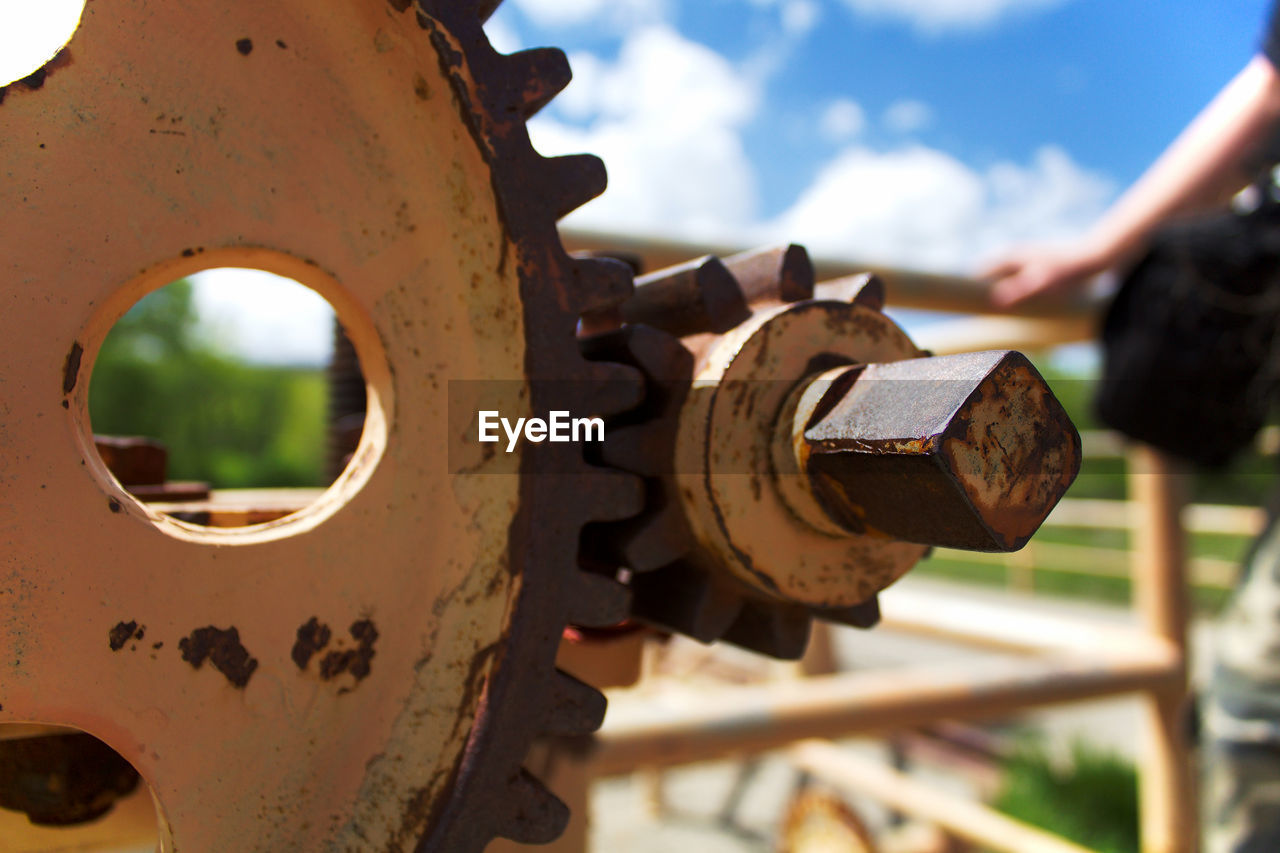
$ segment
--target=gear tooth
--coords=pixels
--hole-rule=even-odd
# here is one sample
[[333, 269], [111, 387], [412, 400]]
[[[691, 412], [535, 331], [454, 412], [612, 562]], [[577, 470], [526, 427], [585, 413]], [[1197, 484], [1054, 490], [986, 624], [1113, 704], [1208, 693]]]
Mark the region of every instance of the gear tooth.
[[849, 607], [839, 608], [813, 608], [812, 612], [818, 618], [863, 629], [871, 628], [878, 624], [881, 617], [878, 596], [873, 596], [866, 601]]
[[724, 259], [724, 263], [736, 278], [749, 304], [764, 300], [775, 300], [789, 303], [813, 298], [815, 286], [815, 271], [806, 249], [796, 243], [744, 252]]
[[624, 302], [634, 293], [634, 276], [630, 267], [624, 262], [609, 258], [587, 259], [574, 259], [570, 281], [573, 289], [571, 296], [580, 314], [616, 307]]
[[594, 361], [619, 361], [628, 362], [632, 360], [627, 347], [628, 338], [633, 330], [618, 328], [579, 339], [580, 352], [586, 359]]
[[719, 258], [708, 255], [636, 278], [634, 296], [622, 306], [622, 315], [627, 324], [647, 324], [679, 337], [711, 332], [724, 333], [746, 320], [751, 313], [737, 279]]
[[674, 562], [687, 554], [692, 544], [692, 535], [682, 509], [664, 494], [658, 497], [660, 504], [657, 509], [652, 509], [630, 529], [621, 533], [621, 555], [626, 566], [636, 572], [649, 572]]
[[859, 305], [877, 311], [883, 311], [886, 304], [886, 286], [880, 277], [871, 273], [865, 273], [855, 278], [855, 288], [848, 301], [855, 305]]
[[695, 360], [693, 354], [671, 335], [647, 326], [636, 326], [631, 332], [629, 347], [632, 356], [647, 375], [661, 382], [684, 382], [691, 379]]
[[571, 598], [570, 610], [568, 620], [571, 624], [588, 628], [601, 628], [614, 626], [626, 620], [630, 614], [630, 591], [611, 577], [591, 572], [579, 572]]
[[738, 616], [721, 638], [727, 642], [780, 659], [797, 661], [803, 654], [807, 645], [812, 620], [806, 608], [775, 605], [751, 600], [746, 602]]
[[557, 670], [551, 695], [551, 707], [544, 731], [545, 735], [568, 737], [588, 734], [597, 730], [603, 722], [607, 705], [606, 697], [597, 689], [562, 671]]
[[704, 572], [686, 563], [679, 562], [653, 572], [638, 574], [632, 579], [633, 601], [633, 616], [686, 635], [705, 643], [713, 642], [721, 637], [735, 621], [742, 610], [744, 602], [741, 596], [714, 581]]
[[601, 468], [593, 468], [584, 476], [588, 478], [588, 483], [584, 484], [584, 491], [593, 495], [608, 496], [604, 499], [595, 501], [585, 509], [587, 519], [591, 521], [615, 521], [632, 517], [640, 513], [644, 506], [644, 483], [642, 478], [632, 474]]
[[648, 572], [669, 565], [689, 553], [693, 543], [693, 537], [681, 508], [665, 491], [652, 481], [645, 481], [647, 503], [642, 513], [619, 522], [587, 525], [583, 530], [581, 553], [587, 563], [608, 567], [625, 567], [635, 572]]
[[658, 476], [671, 466], [663, 464], [662, 449], [668, 444], [662, 435], [647, 424], [635, 424], [617, 428], [607, 433], [602, 449], [601, 459], [608, 465], [646, 476]]
[[602, 160], [594, 155], [583, 154], [544, 158], [539, 171], [539, 186], [537, 191], [549, 209], [553, 211], [556, 219], [561, 218], [587, 202], [603, 193], [607, 185], [607, 174]]
[[554, 840], [562, 834], [569, 820], [569, 811], [566, 805], [526, 769], [521, 768], [517, 776], [509, 783], [507, 800], [509, 812], [498, 824], [495, 831], [500, 836], [522, 844], [545, 844]]
[[527, 119], [536, 114], [570, 83], [572, 75], [567, 56], [558, 48], [534, 48], [505, 56], [502, 60], [503, 66], [502, 79], [511, 80], [513, 85], [505, 94], [507, 102], [506, 110], [519, 113]]
[[854, 305], [882, 312], [886, 303], [886, 288], [882, 279], [873, 273], [861, 273], [822, 282], [816, 285], [815, 298], [847, 302]]
[[501, 4], [504, 0], [390, 0], [391, 5], [399, 11], [403, 11], [411, 6], [417, 6], [419, 23], [426, 28], [423, 19], [424, 14], [442, 20], [446, 20], [456, 26], [459, 16], [470, 19], [480, 24], [485, 23]]
[[585, 382], [591, 387], [584, 395], [591, 414], [603, 416], [614, 415], [634, 408], [642, 402], [644, 395], [644, 385], [641, 373], [636, 369], [623, 364], [608, 362], [592, 362], [587, 366]]

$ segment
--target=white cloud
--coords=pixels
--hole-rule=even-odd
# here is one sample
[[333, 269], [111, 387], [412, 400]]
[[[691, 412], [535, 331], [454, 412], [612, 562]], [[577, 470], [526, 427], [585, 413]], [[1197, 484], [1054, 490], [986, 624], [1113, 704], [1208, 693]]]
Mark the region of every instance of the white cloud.
[[504, 6], [498, 9], [484, 25], [485, 32], [495, 50], [501, 53], [508, 54], [522, 50], [524, 46], [512, 21], [508, 7]]
[[780, 7], [782, 25], [784, 32], [791, 36], [798, 36], [808, 33], [817, 23], [820, 17], [821, 9], [819, 5], [811, 0], [786, 0]]
[[[1043, 147], [1027, 163], [1004, 162], [979, 170], [944, 152], [909, 143], [885, 152], [859, 142], [868, 119], [856, 101], [841, 98], [826, 106], [818, 131], [844, 146], [787, 210], [764, 221], [759, 212], [755, 166], [744, 152], [743, 130], [761, 115], [766, 78], [750, 73], [750, 57], [737, 64], [661, 24], [628, 33], [615, 61], [587, 52], [570, 56], [576, 79], [553, 105], [529, 123], [535, 147], [549, 155], [587, 151], [602, 156], [610, 172], [608, 192], [569, 216], [566, 225], [630, 234], [745, 245], [782, 241], [804, 242], [816, 255], [831, 255], [914, 268], [970, 272], [976, 263], [1008, 244], [1066, 237], [1091, 225], [1114, 192], [1110, 181], [1079, 166], [1062, 149]], [[926, 104], [903, 100], [882, 118], [901, 132], [922, 127], [933, 118]], [[753, 5], [772, 7], [787, 0], [749, 0]]]
[[512, 5], [537, 26], [547, 29], [583, 25], [603, 22], [622, 27], [631, 27], [655, 23], [666, 19], [670, 0], [512, 0]]
[[600, 112], [600, 87], [608, 71], [608, 65], [594, 54], [584, 51], [569, 54], [568, 58], [572, 73], [572, 79], [569, 85], [555, 97], [554, 103], [556, 111], [568, 118], [577, 121], [584, 121], [592, 118]]
[[529, 124], [532, 138], [539, 151], [547, 155], [586, 151], [602, 156], [609, 168], [610, 182], [607, 194], [571, 215], [567, 223], [581, 227], [677, 235], [693, 239], [714, 239], [741, 233], [752, 224], [757, 208], [754, 171], [741, 142], [741, 128], [758, 113], [760, 92], [724, 57], [662, 25], [638, 30], [627, 38], [614, 64], [584, 55], [574, 56], [575, 80], [557, 101], [561, 115], [581, 125], [567, 123], [543, 113]]
[[824, 111], [819, 121], [819, 131], [823, 138], [833, 142], [844, 142], [860, 134], [866, 126], [865, 112], [857, 103], [849, 99], [841, 98], [830, 103]]
[[811, 31], [821, 17], [821, 4], [815, 0], [745, 0], [748, 4], [758, 9], [777, 9], [782, 30], [785, 35], [793, 38], [802, 36]]
[[902, 134], [911, 134], [924, 129], [932, 123], [933, 117], [933, 111], [928, 105], [918, 100], [905, 99], [894, 102], [886, 109], [883, 119], [885, 127], [892, 132]]
[[203, 330], [229, 351], [251, 362], [281, 364], [322, 365], [328, 362], [332, 348], [334, 309], [321, 295], [296, 281], [261, 270], [236, 268], [216, 268], [197, 273], [189, 277], [193, 285], [193, 296]]
[[804, 243], [816, 254], [838, 256], [921, 269], [970, 273], [976, 264], [1009, 244], [1060, 239], [1079, 233], [1096, 219], [1115, 190], [1110, 181], [1075, 164], [1065, 152], [1052, 146], [1040, 149], [1028, 165], [1003, 162], [979, 172], [941, 151], [917, 145], [883, 153], [864, 147], [849, 147], [830, 162], [791, 208], [767, 226], [770, 237]]
[[583, 23], [598, 15], [601, 11], [610, 5], [610, 0], [512, 0], [512, 4], [537, 24], [544, 27], [556, 27]]
[[991, 25], [1008, 16], [1051, 8], [1068, 0], [843, 0], [844, 4], [856, 13], [870, 17], [904, 21], [923, 33], [936, 34], [949, 30], [969, 30]]

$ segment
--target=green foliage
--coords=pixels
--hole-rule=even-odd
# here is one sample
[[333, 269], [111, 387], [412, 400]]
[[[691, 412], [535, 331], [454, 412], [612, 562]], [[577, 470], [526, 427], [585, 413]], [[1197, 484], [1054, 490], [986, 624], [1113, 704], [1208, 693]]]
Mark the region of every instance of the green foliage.
[[1136, 771], [1131, 764], [1115, 755], [1080, 742], [1073, 744], [1070, 767], [1056, 766], [1039, 743], [1024, 743], [1006, 763], [1002, 788], [995, 801], [996, 808], [1017, 819], [1062, 836], [1101, 853], [1137, 853], [1139, 846], [1138, 802]]
[[95, 363], [90, 388], [90, 414], [96, 434], [148, 436], [168, 446], [170, 480], [204, 480], [219, 488], [306, 486], [326, 485], [324, 460], [327, 389], [322, 370], [255, 365], [234, 358], [199, 333], [190, 282], [181, 280], [148, 295], [120, 320], [108, 336]]

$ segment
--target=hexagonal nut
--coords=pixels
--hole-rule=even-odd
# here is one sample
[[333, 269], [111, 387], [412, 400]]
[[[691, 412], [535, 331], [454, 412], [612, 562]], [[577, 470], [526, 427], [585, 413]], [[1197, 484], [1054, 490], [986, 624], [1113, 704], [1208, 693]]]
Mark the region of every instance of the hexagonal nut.
[[803, 434], [808, 452], [804, 463], [815, 495], [834, 520], [852, 532], [873, 533], [916, 543], [980, 551], [1011, 551], [1023, 547], [1078, 474], [1081, 457], [1080, 437], [1060, 403], [1025, 356], [1008, 350], [916, 359], [853, 368], [855, 381], [834, 381]]

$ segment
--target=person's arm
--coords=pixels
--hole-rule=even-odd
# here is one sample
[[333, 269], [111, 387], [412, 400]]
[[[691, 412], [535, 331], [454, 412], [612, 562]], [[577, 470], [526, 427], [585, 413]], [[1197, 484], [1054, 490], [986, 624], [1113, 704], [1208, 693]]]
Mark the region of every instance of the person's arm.
[[1016, 251], [983, 271], [979, 277], [993, 282], [992, 301], [999, 306], [1011, 306], [1041, 292], [1083, 285], [1090, 277], [1140, 254], [1154, 228], [1175, 215], [1214, 206], [1248, 182], [1248, 162], [1280, 121], [1280, 73], [1269, 59], [1259, 54], [1205, 108], [1130, 189], [1125, 192], [1084, 237], [1063, 249], [1029, 248]]

